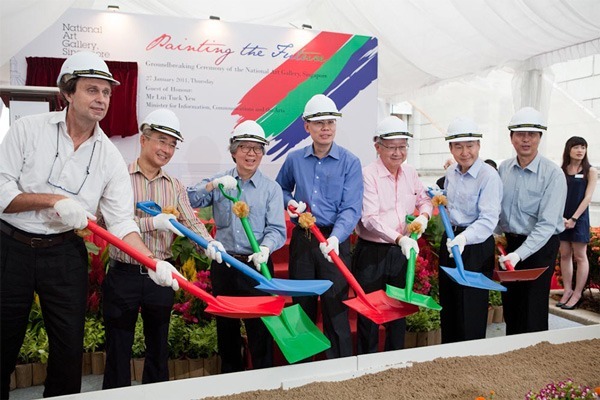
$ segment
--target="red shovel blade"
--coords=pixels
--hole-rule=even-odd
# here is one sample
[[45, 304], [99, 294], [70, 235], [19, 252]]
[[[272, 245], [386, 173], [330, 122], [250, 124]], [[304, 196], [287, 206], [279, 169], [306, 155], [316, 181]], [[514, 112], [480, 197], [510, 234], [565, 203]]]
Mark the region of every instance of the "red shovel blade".
[[362, 315], [368, 318], [377, 324], [382, 324], [411, 315], [419, 311], [419, 307], [415, 305], [407, 303], [391, 298], [382, 290], [377, 291], [366, 294], [367, 303], [361, 297], [357, 297], [343, 301], [346, 305], [355, 310]]
[[[267, 296], [245, 297], [215, 297], [196, 286], [180, 275], [173, 273], [172, 275], [182, 289], [206, 302], [208, 306], [205, 311], [213, 314], [233, 318], [253, 318], [257, 317], [278, 315], [282, 312], [285, 300], [280, 297]], [[139, 262], [152, 270], [156, 269], [157, 260], [150, 258], [139, 251], [129, 244], [115, 236], [92, 221], [88, 221], [87, 228], [108, 242], [121, 250]]]
[[498, 270], [493, 270], [493, 279], [502, 282], [532, 281], [536, 279], [543, 274], [544, 271], [548, 269], [548, 267], [540, 267], [542, 268], [537, 268], [521, 270], [504, 271]]

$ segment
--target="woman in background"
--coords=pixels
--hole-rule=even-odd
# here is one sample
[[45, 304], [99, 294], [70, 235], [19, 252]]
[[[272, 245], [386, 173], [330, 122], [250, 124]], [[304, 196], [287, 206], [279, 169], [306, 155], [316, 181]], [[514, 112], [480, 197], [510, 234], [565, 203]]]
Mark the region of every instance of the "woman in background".
[[[565, 229], [560, 235], [561, 270], [564, 290], [561, 300], [555, 305], [567, 310], [575, 309], [581, 302], [589, 270], [589, 264], [586, 252], [590, 237], [589, 205], [597, 182], [597, 170], [589, 164], [587, 153], [588, 144], [584, 138], [575, 136], [566, 141], [563, 157], [562, 168], [566, 176], [568, 188], [566, 203], [563, 215]], [[577, 265], [575, 290], [572, 289], [573, 272], [573, 257]]]

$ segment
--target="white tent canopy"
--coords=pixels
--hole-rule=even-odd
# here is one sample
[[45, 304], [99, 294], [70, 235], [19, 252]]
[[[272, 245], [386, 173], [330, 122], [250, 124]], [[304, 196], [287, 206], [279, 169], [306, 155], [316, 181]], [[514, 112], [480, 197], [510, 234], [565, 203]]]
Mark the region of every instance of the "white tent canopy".
[[207, 19], [211, 15], [219, 16], [222, 20], [289, 27], [309, 24], [316, 30], [344, 32], [376, 36], [379, 40], [379, 96], [387, 102], [399, 101], [419, 90], [455, 80], [486, 73], [495, 68], [509, 66], [516, 71], [540, 69], [556, 63], [600, 53], [600, 2], [596, 0], [427, 0], [259, 0], [252, 2], [232, 0], [52, 0], [2, 0], [0, 22], [1, 35], [0, 63], [3, 67], [0, 83], [8, 83], [8, 64], [10, 57], [38, 35], [69, 7], [105, 10], [109, 4], [119, 6], [121, 12], [144, 13]]

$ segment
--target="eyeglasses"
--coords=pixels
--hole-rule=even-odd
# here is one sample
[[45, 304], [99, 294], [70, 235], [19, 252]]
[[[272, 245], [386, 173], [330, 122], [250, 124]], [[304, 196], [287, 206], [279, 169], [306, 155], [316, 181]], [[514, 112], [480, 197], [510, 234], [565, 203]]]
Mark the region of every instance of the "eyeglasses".
[[159, 142], [159, 145], [164, 148], [165, 147], [169, 148], [173, 151], [178, 149], [177, 145], [169, 142], [166, 139], [162, 138], [158, 139], [147, 135], [143, 135], [149, 140]]
[[377, 142], [388, 151], [392, 153], [396, 151], [405, 152], [406, 152], [409, 147], [409, 145], [393, 146], [388, 146], [381, 142]]
[[250, 153], [251, 149], [254, 153], [254, 154], [259, 155], [263, 154], [264, 150], [264, 146], [250, 146], [242, 144], [241, 143], [238, 147], [242, 152], [242, 153], [246, 154]]
[[[51, 179], [54, 180], [54, 170], [57, 159], [59, 155], [59, 127], [57, 126], [57, 144], [55, 157], [51, 168], [47, 183], [52, 186], [74, 195], [78, 195], [86, 181], [90, 173], [90, 169], [96, 145], [99, 141], [94, 141], [89, 161], [85, 170], [85, 174], [82, 182], [76, 190], [71, 188], [67, 188], [57, 183], [52, 182]], [[65, 164], [62, 171], [61, 170], [58, 179], [63, 176], [71, 178], [77, 174], [77, 172], [67, 173], [66, 169], [67, 165], [74, 167], [78, 170], [80, 169], [76, 164], [76, 162], [69, 159]], [[72, 181], [78, 181], [75, 179], [68, 179]]]

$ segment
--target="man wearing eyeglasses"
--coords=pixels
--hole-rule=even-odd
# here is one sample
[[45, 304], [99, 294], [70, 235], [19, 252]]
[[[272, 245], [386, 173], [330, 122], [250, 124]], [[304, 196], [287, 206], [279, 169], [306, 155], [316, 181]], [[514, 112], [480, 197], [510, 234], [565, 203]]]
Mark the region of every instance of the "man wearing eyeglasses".
[[[106, 116], [113, 87], [120, 83], [112, 77], [105, 62], [96, 53], [80, 52], [71, 56], [63, 63], [57, 82], [62, 95], [69, 105], [62, 111], [24, 117], [14, 123], [0, 146], [0, 204], [1, 256], [0, 267], [1, 348], [1, 398], [8, 399], [10, 376], [25, 334], [34, 291], [39, 295], [50, 346], [44, 397], [78, 393], [81, 388], [81, 372], [84, 320], [86, 308], [88, 259], [86, 245], [73, 229], [84, 229], [99, 209], [104, 216], [109, 230], [146, 255], [153, 255], [141, 239], [132, 211], [133, 196], [125, 163], [120, 153], [97, 124]], [[155, 280], [161, 284], [172, 286], [171, 264], [159, 260]]]
[[510, 261], [516, 269], [527, 269], [543, 267], [550, 267], [534, 281], [512, 282], [503, 283], [508, 290], [502, 293], [502, 298], [507, 335], [548, 330], [548, 302], [551, 280], [560, 243], [559, 234], [564, 230], [563, 211], [567, 194], [567, 185], [565, 175], [557, 164], [539, 154], [538, 148], [544, 131], [547, 129], [545, 119], [539, 111], [531, 107], [524, 107], [514, 114], [508, 126], [511, 142], [518, 156], [502, 162], [498, 170], [504, 185], [504, 194], [501, 205], [500, 226], [506, 237], [508, 254], [499, 258], [499, 262]]
[[[364, 195], [362, 205], [362, 216], [356, 228], [359, 237], [353, 254], [352, 271], [366, 293], [386, 289], [386, 283], [398, 287], [404, 287], [406, 283], [406, 265], [412, 248], [418, 255], [419, 249], [416, 240], [412, 239], [406, 229], [406, 215], [412, 215], [416, 208], [420, 212], [416, 220], [421, 226], [419, 236], [425, 231], [432, 208], [432, 204], [416, 171], [411, 165], [404, 164], [409, 146], [408, 141], [412, 136], [403, 120], [394, 116], [389, 116], [380, 122], [374, 140], [378, 158], [363, 169]], [[374, 353], [378, 351], [379, 326], [359, 313], [357, 322], [358, 354]], [[406, 323], [404, 317], [385, 324], [386, 333], [384, 351], [403, 349]]]
[[[492, 277], [495, 260], [495, 247], [493, 232], [498, 222], [502, 192], [502, 184], [496, 170], [479, 158], [481, 134], [476, 123], [470, 118], [460, 117], [452, 121], [448, 128], [446, 138], [451, 153], [456, 162], [446, 170], [445, 185], [448, 201], [448, 214], [455, 237], [452, 241], [443, 233], [439, 251], [439, 265], [454, 268], [455, 264], [452, 254], [452, 247], [457, 246], [462, 258], [465, 270], [484, 274], [488, 278]], [[442, 343], [448, 343], [485, 338], [486, 332], [489, 297], [488, 290], [461, 285], [452, 280], [440, 267], [439, 272], [439, 288], [441, 312]]]
[[[270, 254], [284, 245], [286, 237], [285, 222], [281, 207], [283, 200], [281, 189], [277, 183], [262, 174], [259, 168], [267, 143], [263, 128], [255, 121], [247, 120], [237, 125], [230, 140], [229, 150], [236, 167], [211, 177], [188, 189], [188, 195], [193, 206], [200, 207], [212, 206], [215, 223], [217, 227], [216, 239], [220, 241], [229, 255], [255, 268], [260, 271], [261, 263], [266, 263], [272, 276], [274, 272]], [[217, 336], [222, 373], [243, 371], [241, 325], [239, 319], [221, 317], [217, 316]], [[257, 284], [254, 280], [223, 263], [213, 262], [211, 268], [213, 295], [244, 296], [260, 296], [265, 294], [254, 288]], [[253, 369], [273, 367], [273, 339], [260, 318], [244, 319]], [[224, 196], [220, 187], [232, 197], [240, 196], [239, 200], [245, 202], [250, 208], [248, 219], [260, 248], [259, 252], [254, 252], [240, 220], [232, 211], [233, 202]]]
[[[106, 365], [103, 382], [103, 389], [131, 386], [130, 366], [136, 321], [140, 311], [144, 322], [146, 353], [142, 380], [143, 384], [169, 380], [168, 362], [169, 350], [168, 341], [169, 323], [174, 300], [174, 291], [170, 288], [157, 285], [149, 278], [146, 269], [125, 253], [111, 246], [110, 251], [110, 267], [103, 285], [103, 314], [106, 331]], [[159, 109], [147, 115], [140, 127], [140, 157], [128, 166], [128, 170], [134, 194], [134, 209], [137, 202], [151, 200], [160, 205], [164, 212], [154, 217], [137, 210], [135, 218], [146, 246], [160, 259], [171, 259], [173, 255], [171, 249], [175, 234], [182, 235], [168, 220], [173, 218], [210, 242], [210, 249], [223, 247], [211, 237], [191, 206], [184, 186], [179, 180], [167, 174], [163, 169], [173, 157], [179, 141], [183, 142], [179, 119], [171, 110]], [[221, 261], [219, 253], [206, 251], [209, 257]]]
[[[348, 283], [339, 270], [331, 264], [330, 251], [335, 251], [346, 265], [350, 266], [350, 237], [360, 217], [363, 193], [363, 185], [360, 160], [350, 152], [334, 142], [338, 120], [342, 115], [333, 101], [323, 94], [317, 94], [306, 103], [303, 115], [305, 129], [312, 139], [312, 144], [302, 149], [289, 153], [276, 178], [283, 190], [285, 203], [291, 218], [296, 218], [310, 206], [310, 211], [316, 218], [316, 223], [324, 235], [328, 236], [327, 244], [320, 244], [314, 236], [308, 235], [299, 225], [294, 228], [290, 242], [289, 273], [291, 279], [327, 279], [333, 282], [332, 287], [320, 296], [324, 333], [331, 343], [331, 347], [325, 352], [328, 358], [352, 356], [352, 343], [347, 306], [342, 302], [348, 298]], [[299, 304], [311, 319], [316, 323], [318, 296], [305, 296], [292, 299], [294, 303]]]

